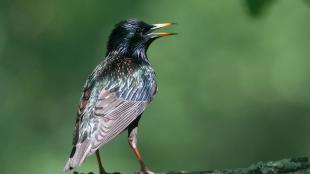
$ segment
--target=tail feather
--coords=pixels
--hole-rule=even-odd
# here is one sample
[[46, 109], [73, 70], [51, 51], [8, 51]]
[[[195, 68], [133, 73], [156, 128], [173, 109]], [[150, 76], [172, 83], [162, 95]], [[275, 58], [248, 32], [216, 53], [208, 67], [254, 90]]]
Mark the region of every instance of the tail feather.
[[84, 142], [73, 147], [70, 157], [67, 162], [64, 168], [65, 173], [66, 172], [71, 170], [75, 168], [76, 167], [80, 166], [84, 161], [87, 156], [88, 156], [91, 149], [91, 144], [89, 140], [85, 140]]

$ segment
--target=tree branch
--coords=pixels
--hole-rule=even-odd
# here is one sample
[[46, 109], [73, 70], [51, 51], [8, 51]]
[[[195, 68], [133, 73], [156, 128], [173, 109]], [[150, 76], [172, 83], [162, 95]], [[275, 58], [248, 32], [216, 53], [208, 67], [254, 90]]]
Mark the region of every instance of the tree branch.
[[[180, 171], [178, 172], [160, 172], [155, 174], [306, 174], [306, 173], [310, 174], [310, 157], [301, 157], [299, 158], [295, 158], [285, 159], [277, 161], [263, 162], [259, 162], [250, 166], [246, 168], [229, 169], [225, 169], [219, 170], [218, 169], [214, 170], [201, 171], [193, 172]], [[78, 172], [74, 172], [74, 174], [79, 174]], [[92, 174], [94, 173], [90, 173], [88, 174]]]

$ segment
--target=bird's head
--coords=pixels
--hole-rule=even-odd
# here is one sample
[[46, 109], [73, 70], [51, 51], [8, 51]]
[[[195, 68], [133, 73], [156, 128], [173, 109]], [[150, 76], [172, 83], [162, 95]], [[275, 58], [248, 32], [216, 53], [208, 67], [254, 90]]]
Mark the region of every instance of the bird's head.
[[118, 52], [132, 55], [137, 54], [143, 56], [146, 54], [146, 51], [151, 43], [156, 39], [160, 37], [173, 35], [176, 33], [156, 32], [152, 32], [155, 30], [160, 28], [169, 26], [175, 24], [173, 23], [150, 24], [145, 23], [145, 22], [134, 19], [130, 19], [128, 20], [122, 21], [116, 25], [111, 34], [109, 38], [107, 49], [108, 53], [114, 51]]

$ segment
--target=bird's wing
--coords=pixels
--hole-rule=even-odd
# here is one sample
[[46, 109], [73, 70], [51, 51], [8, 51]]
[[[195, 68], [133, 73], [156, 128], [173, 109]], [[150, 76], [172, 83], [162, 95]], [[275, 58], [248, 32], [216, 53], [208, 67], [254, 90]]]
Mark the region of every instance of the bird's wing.
[[92, 154], [102, 145], [106, 143], [112, 139], [121, 132], [144, 111], [149, 101], [134, 101], [126, 100], [120, 97], [118, 97], [117, 92], [111, 92], [102, 88], [99, 95], [96, 103], [93, 108], [92, 115], [88, 118], [84, 118], [87, 120], [82, 120], [79, 130], [79, 139], [77, 145], [82, 144], [86, 144], [90, 143], [88, 149], [85, 149], [85, 151], [80, 154], [87, 156]]
[[78, 107], [77, 115], [75, 125], [73, 132], [73, 139], [72, 144], [75, 145], [77, 144], [79, 136], [79, 131], [80, 127], [81, 119], [85, 113], [86, 110], [85, 109], [87, 105], [93, 89], [96, 78], [96, 71], [97, 71], [102, 68], [101, 64], [100, 63], [90, 75], [86, 81], [83, 87], [82, 93]]
[[65, 168], [65, 170], [70, 170], [70, 169], [80, 165], [84, 161], [86, 157], [94, 153], [99, 147], [112, 139], [121, 132], [144, 111], [151, 98], [156, 90], [156, 82], [151, 71], [151, 75], [148, 70], [143, 68], [134, 72], [129, 76], [125, 76], [122, 78], [107, 77], [97, 79], [96, 83], [89, 88], [85, 88], [81, 100], [78, 120], [74, 137], [75, 145]]

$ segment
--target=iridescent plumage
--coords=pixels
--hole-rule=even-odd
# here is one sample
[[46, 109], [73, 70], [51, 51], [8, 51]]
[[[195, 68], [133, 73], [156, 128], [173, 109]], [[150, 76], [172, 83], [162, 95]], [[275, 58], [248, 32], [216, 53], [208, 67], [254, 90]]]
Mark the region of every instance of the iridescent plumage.
[[[96, 150], [119, 134], [130, 126], [130, 133], [137, 125], [139, 118], [155, 94], [157, 89], [155, 72], [151, 66], [146, 55], [146, 51], [150, 43], [158, 37], [151, 36], [146, 32], [155, 27], [141, 21], [133, 20], [127, 20], [118, 24], [111, 34], [108, 46], [108, 53], [105, 60], [98, 65], [91, 74], [84, 85], [77, 116], [76, 123], [73, 135], [73, 148], [69, 159], [65, 166], [65, 172], [82, 164], [87, 156], [93, 154]], [[136, 133], [128, 137], [131, 138], [136, 138]]]

